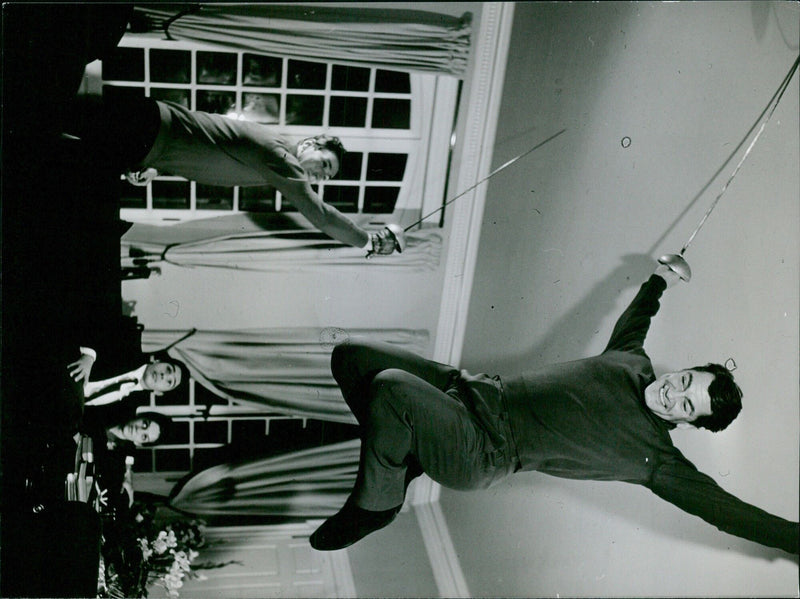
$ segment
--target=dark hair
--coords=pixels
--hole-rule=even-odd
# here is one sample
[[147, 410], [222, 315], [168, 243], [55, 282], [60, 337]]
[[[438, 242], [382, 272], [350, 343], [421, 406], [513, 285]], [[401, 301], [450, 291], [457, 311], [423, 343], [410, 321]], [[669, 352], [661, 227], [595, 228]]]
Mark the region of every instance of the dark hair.
[[153, 354], [153, 362], [159, 362], [168, 363], [172, 365], [181, 372], [180, 383], [174, 388], [165, 393], [169, 393], [178, 389], [186, 385], [191, 374], [185, 364], [181, 361], [171, 357], [165, 352], [160, 352]]
[[316, 146], [321, 149], [327, 149], [336, 155], [340, 165], [340, 170], [346, 151], [341, 141], [338, 137], [332, 136], [325, 134], [321, 134], [312, 138]]
[[156, 439], [140, 445], [143, 447], [152, 446], [158, 444], [163, 444], [168, 437], [168, 435], [172, 427], [172, 422], [171, 418], [162, 413], [146, 411], [148, 412], [137, 412], [128, 422], [140, 419], [146, 419], [154, 422], [159, 425], [159, 437]]
[[710, 373], [714, 378], [708, 388], [711, 406], [711, 415], [698, 417], [691, 424], [696, 427], [702, 427], [713, 432], [717, 432], [726, 428], [737, 416], [742, 408], [742, 399], [743, 393], [734, 380], [732, 373], [725, 366], [714, 363], [710, 363], [703, 366], [694, 366], [691, 370]]

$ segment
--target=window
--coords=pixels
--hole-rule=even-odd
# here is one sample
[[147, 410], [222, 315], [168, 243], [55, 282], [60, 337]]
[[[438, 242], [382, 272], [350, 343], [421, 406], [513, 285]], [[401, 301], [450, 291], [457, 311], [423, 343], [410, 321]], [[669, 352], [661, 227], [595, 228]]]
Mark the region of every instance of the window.
[[149, 404], [139, 411], [157, 411], [168, 415], [172, 420], [170, 431], [153, 447], [138, 448], [135, 452], [134, 470], [139, 473], [156, 473], [174, 477], [190, 471], [214, 465], [236, 453], [245, 459], [278, 452], [287, 452], [306, 447], [354, 438], [358, 435], [356, 426], [275, 414], [265, 408], [261, 410], [237, 405], [212, 393], [190, 378], [187, 385], [162, 396], [151, 394]]
[[[427, 202], [434, 209], [441, 204], [447, 160], [447, 149], [455, 106], [454, 80], [447, 86], [440, 81], [452, 78], [263, 55], [242, 51], [211, 49], [195, 43], [160, 40], [128, 34], [113, 56], [96, 65], [93, 74], [104, 95], [110, 98], [124, 94], [137, 94], [180, 104], [190, 109], [215, 113], [272, 126], [294, 142], [323, 132], [340, 137], [348, 151], [338, 176], [316, 187], [321, 198], [343, 212], [373, 216], [382, 222], [407, 213], [409, 222], [419, 217]], [[239, 212], [286, 212], [293, 208], [272, 188], [230, 188], [202, 185], [164, 174], [143, 189], [124, 184], [121, 217], [128, 221], [166, 224]], [[432, 151], [436, 135], [440, 152]]]

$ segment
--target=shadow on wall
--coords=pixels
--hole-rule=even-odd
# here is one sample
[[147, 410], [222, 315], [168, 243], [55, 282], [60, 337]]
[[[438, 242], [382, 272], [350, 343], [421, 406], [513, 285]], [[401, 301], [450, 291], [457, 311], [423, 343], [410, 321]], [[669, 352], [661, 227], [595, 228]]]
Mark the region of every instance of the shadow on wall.
[[[637, 287], [643, 283], [655, 269], [656, 263], [651, 256], [644, 254], [629, 254], [622, 257], [621, 263], [608, 275], [599, 280], [584, 298], [554, 323], [545, 337], [524, 354], [504, 362], [504, 370], [511, 372], [524, 372], [544, 363], [551, 363], [553, 359], [545, 356], [569, 355], [574, 354], [574, 344], [576, 339], [587, 339], [597, 331], [610, 311], [617, 309], [616, 304], [622, 291], [633, 286]], [[575, 360], [581, 356], [575, 355]]]

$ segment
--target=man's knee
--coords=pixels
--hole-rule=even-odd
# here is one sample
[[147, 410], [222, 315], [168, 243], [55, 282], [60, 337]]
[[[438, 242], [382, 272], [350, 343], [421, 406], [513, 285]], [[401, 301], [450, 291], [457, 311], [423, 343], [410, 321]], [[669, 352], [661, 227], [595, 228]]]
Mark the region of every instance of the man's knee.
[[343, 343], [334, 347], [331, 356], [331, 370], [335, 379], [339, 380], [342, 375], [352, 371], [357, 364], [357, 356], [359, 349], [357, 345], [349, 343]]
[[359, 372], [369, 362], [369, 354], [374, 351], [369, 342], [358, 342], [348, 341], [334, 347], [331, 356], [331, 370], [334, 377], [338, 380], [340, 376], [349, 373]]
[[406, 392], [407, 384], [411, 375], [405, 371], [391, 368], [383, 370], [376, 375], [372, 380], [370, 384], [370, 412], [383, 410], [388, 407], [396, 412], [404, 411], [404, 405], [408, 395]]

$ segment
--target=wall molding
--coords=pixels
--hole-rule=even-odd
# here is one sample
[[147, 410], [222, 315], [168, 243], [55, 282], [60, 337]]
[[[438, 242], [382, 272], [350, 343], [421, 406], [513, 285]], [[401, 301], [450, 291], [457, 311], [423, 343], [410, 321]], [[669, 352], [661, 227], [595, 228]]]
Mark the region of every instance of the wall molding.
[[[513, 2], [483, 2], [479, 28], [473, 40], [474, 51], [470, 77], [465, 92], [467, 100], [459, 117], [459, 131], [463, 131], [458, 151], [457, 170], [448, 187], [452, 191], [451, 196], [474, 185], [489, 174], [492, 161], [496, 130], [502, 96], [514, 9]], [[470, 295], [473, 282], [486, 195], [486, 185], [480, 185], [449, 206], [450, 230], [441, 303], [432, 359], [457, 366], [461, 360]], [[409, 498], [414, 509], [441, 597], [470, 597], [469, 591], [439, 503], [440, 486], [424, 475], [414, 482]]]
[[470, 593], [446, 524], [439, 502], [414, 505], [414, 512], [423, 537], [424, 546], [428, 554], [440, 597], [471, 597]]

